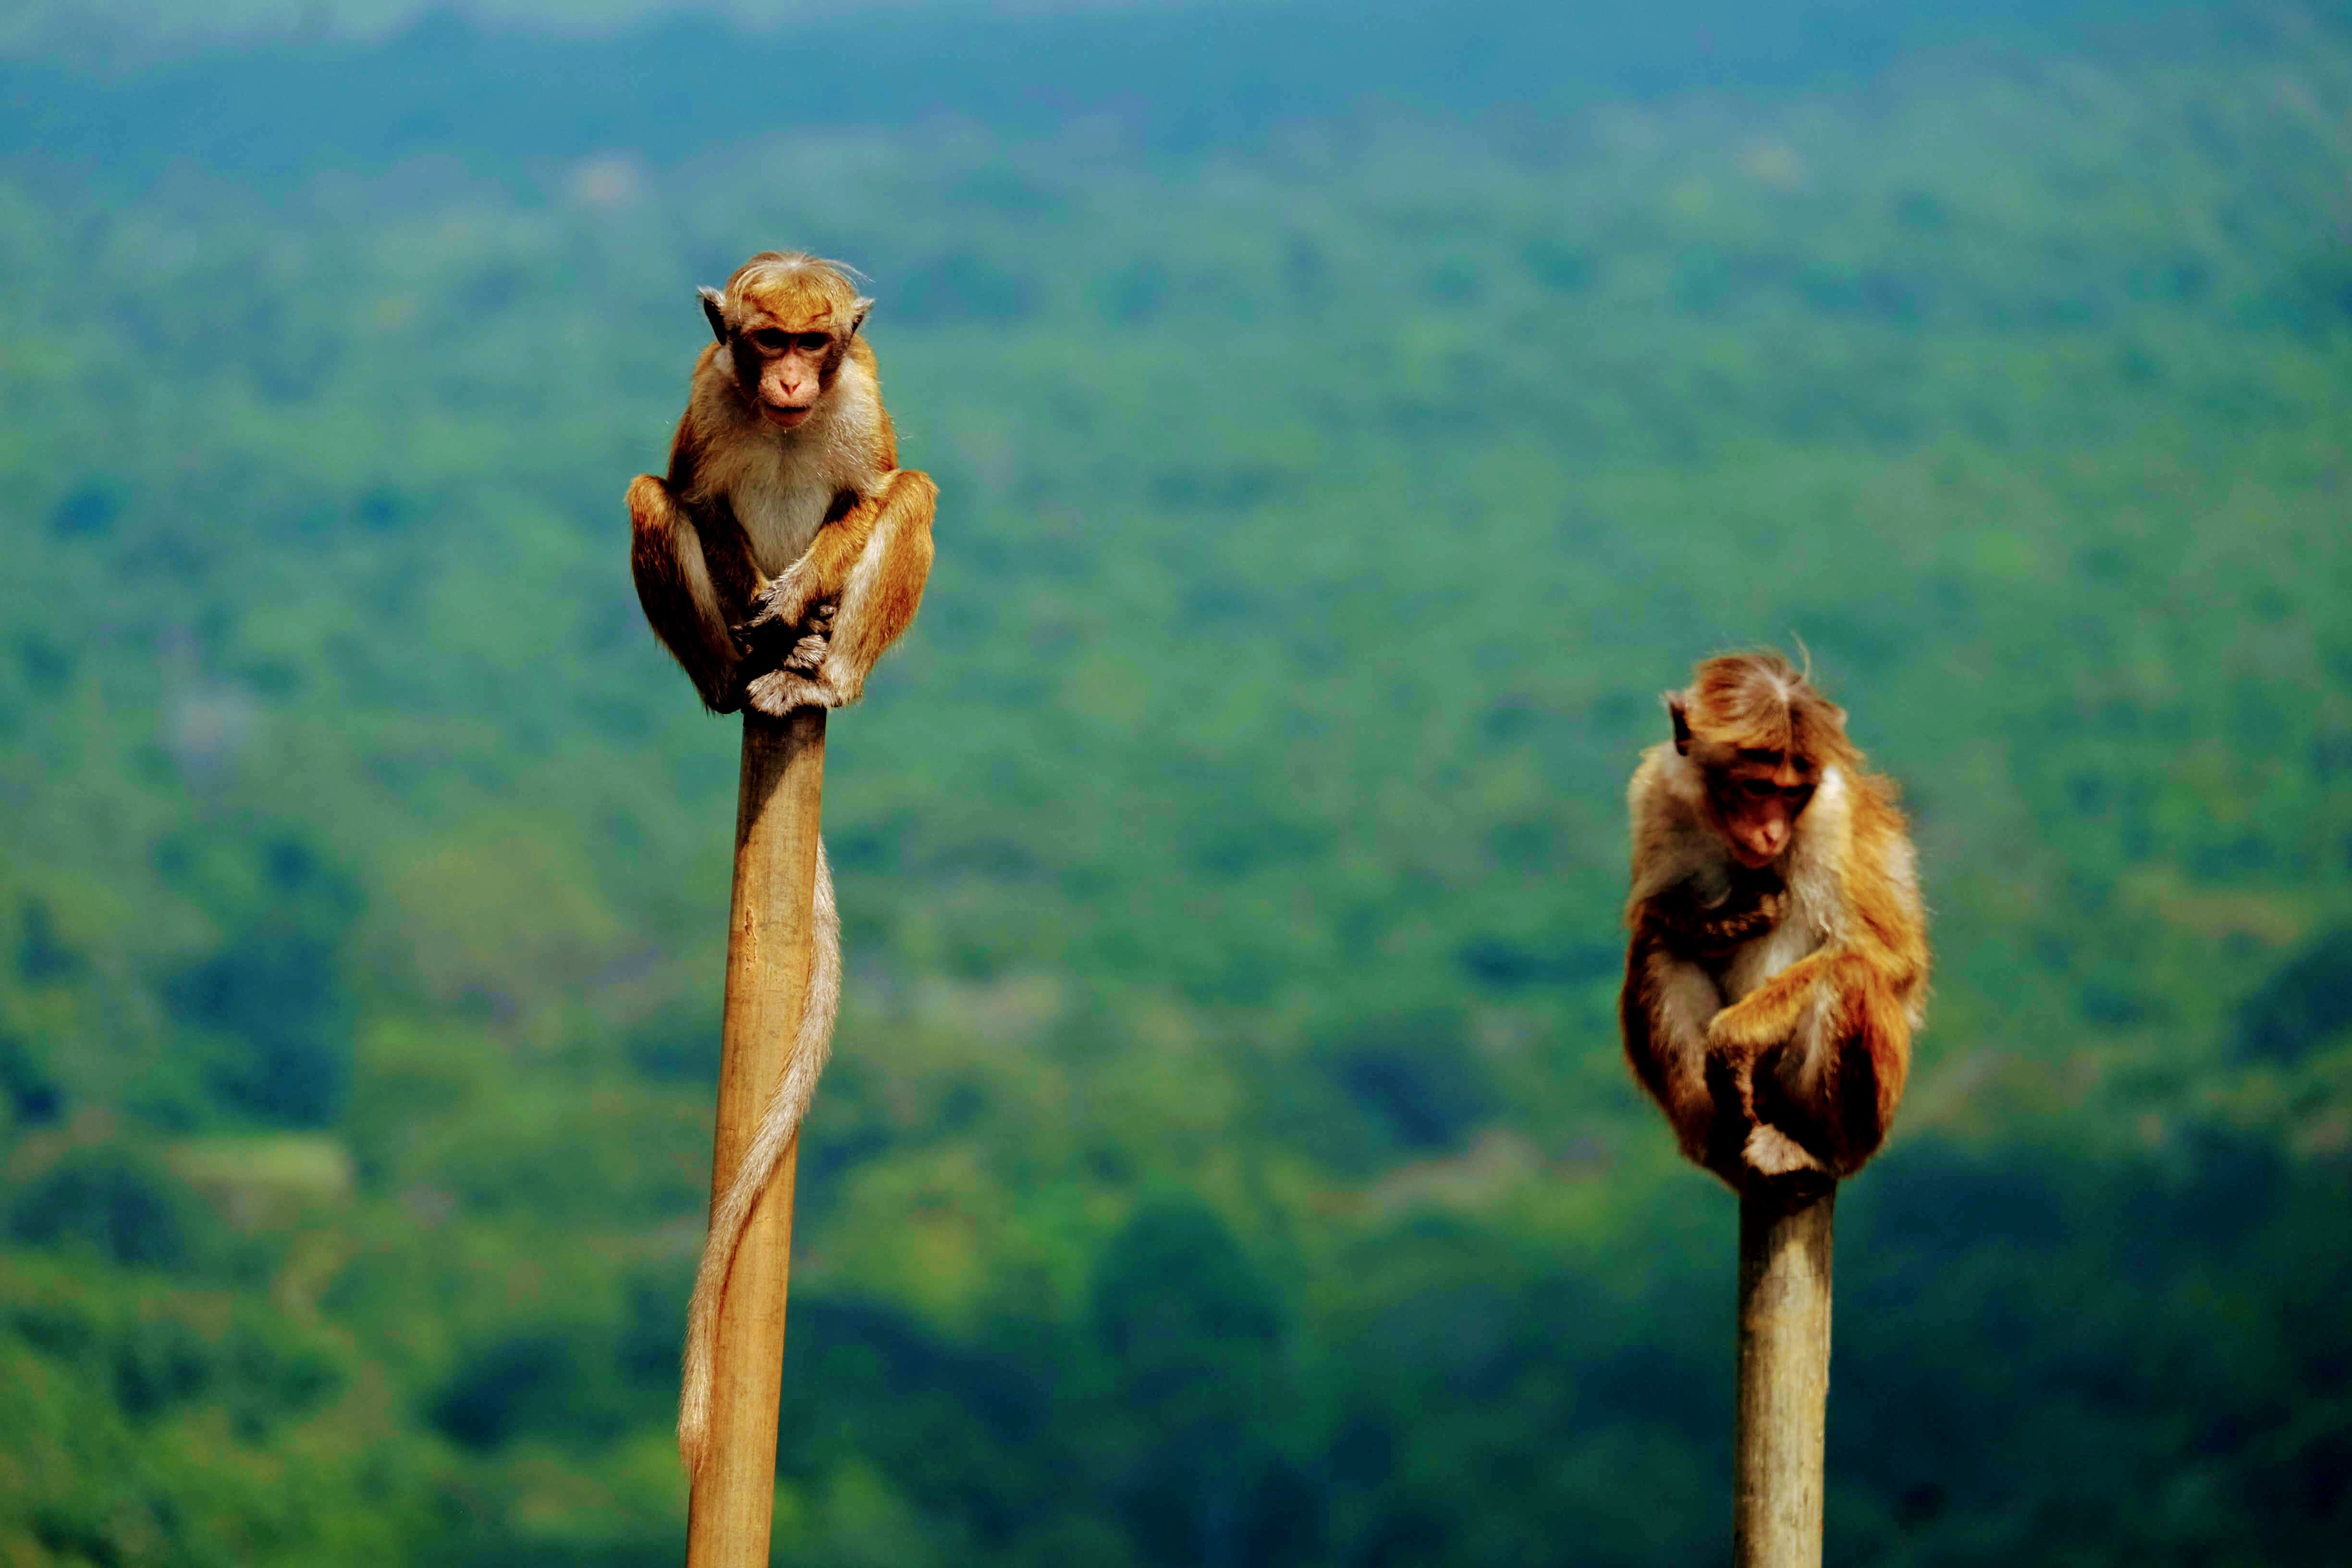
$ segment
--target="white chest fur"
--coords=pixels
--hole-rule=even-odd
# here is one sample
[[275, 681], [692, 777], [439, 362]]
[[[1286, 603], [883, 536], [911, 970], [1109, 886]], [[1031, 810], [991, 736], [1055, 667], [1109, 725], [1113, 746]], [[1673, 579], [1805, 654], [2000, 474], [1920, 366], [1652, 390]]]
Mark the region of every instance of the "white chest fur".
[[878, 389], [871, 374], [853, 361], [843, 366], [837, 382], [806, 423], [788, 434], [765, 430], [725, 447], [723, 458], [706, 471], [697, 490], [704, 497], [725, 496], [747, 539], [756, 565], [767, 576], [778, 575], [809, 548], [838, 494], [846, 490], [862, 497], [872, 493], [883, 476], [875, 469], [877, 429], [882, 418]]
[[1722, 976], [1721, 986], [1727, 1004], [1741, 999], [1822, 944], [1822, 933], [1818, 923], [1799, 908], [1766, 936], [1738, 949]]
[[773, 577], [805, 552], [818, 531], [841, 485], [832, 474], [809, 471], [817, 465], [790, 460], [796, 454], [780, 453], [775, 461], [748, 466], [730, 490], [730, 504], [750, 544], [755, 563], [762, 574]]

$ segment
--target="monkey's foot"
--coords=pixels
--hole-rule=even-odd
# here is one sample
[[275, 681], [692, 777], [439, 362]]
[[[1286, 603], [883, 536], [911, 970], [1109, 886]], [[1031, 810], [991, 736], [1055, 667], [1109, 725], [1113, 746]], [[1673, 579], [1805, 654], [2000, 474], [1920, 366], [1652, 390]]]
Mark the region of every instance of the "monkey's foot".
[[1827, 1169], [1819, 1160], [1784, 1132], [1767, 1124], [1759, 1124], [1749, 1132], [1742, 1150], [1741, 1160], [1749, 1172], [1766, 1178], [1780, 1178], [1817, 1173], [1826, 1176]]
[[829, 709], [845, 705], [845, 700], [831, 683], [782, 668], [753, 679], [746, 687], [746, 705], [770, 716], [781, 717], [796, 708], [811, 706]]
[[781, 659], [778, 666], [779, 669], [814, 679], [818, 676], [830, 646], [830, 636], [821, 629], [804, 634]]

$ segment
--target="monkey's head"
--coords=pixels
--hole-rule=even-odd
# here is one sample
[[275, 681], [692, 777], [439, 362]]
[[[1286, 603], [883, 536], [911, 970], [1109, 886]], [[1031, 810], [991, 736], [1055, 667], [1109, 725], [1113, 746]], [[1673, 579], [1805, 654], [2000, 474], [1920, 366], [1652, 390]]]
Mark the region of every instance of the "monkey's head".
[[803, 252], [768, 252], [754, 256], [733, 273], [724, 289], [700, 289], [703, 310], [718, 342], [732, 360], [737, 384], [754, 412], [771, 427], [789, 431], [805, 423], [833, 385], [842, 363], [873, 302], [858, 294], [843, 266]]
[[1777, 651], [1764, 650], [1715, 658], [1699, 664], [1689, 687], [1664, 694], [1677, 752], [1691, 760], [1701, 773], [1709, 820], [1736, 861], [1752, 870], [1770, 865], [1786, 852], [1825, 768], [1854, 765], [1859, 756], [1845, 734], [1845, 713], [1813, 688], [1805, 675]]

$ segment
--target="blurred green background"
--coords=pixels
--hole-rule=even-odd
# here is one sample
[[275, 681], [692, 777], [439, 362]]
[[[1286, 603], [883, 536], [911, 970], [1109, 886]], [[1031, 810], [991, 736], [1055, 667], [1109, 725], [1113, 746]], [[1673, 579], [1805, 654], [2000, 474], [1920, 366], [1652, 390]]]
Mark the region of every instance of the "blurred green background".
[[707, 1175], [736, 743], [650, 640], [627, 579], [622, 487], [661, 459], [703, 330], [691, 293], [759, 247], [804, 244], [863, 267], [905, 458], [940, 480], [940, 558], [921, 621], [832, 735], [826, 810], [850, 943], [846, 1012], [803, 1152], [775, 1556], [788, 1564], [1409, 1567], [1726, 1560], [1734, 1208], [1633, 1091], [1613, 1034], [1624, 777], [1695, 658], [1795, 637], [1916, 810], [1940, 956], [1937, 999], [1895, 1142], [1843, 1200], [1828, 1553], [1833, 1564], [2338, 1562], [2352, 1522], [2352, 9], [2338, 4], [1333, 4], [824, 7], [774, 24], [629, 5], [30, 5], [0, 23], [0, 1563], [651, 1565], [677, 1560], [684, 1496], [667, 1428]]

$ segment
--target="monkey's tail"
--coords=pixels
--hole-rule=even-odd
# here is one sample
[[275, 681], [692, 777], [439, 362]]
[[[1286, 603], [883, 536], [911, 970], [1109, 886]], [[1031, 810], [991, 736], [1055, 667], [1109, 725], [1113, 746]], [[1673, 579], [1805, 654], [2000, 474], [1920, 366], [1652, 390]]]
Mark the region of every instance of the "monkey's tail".
[[712, 1215], [689, 1309], [677, 1432], [680, 1453], [690, 1473], [698, 1471], [706, 1454], [711, 1415], [717, 1330], [733, 1262], [749, 1219], [800, 1128], [829, 1056], [841, 988], [842, 968], [839, 920], [829, 868], [820, 841], [815, 872], [813, 911], [814, 947], [810, 979], [791, 1060], [762, 1111], [761, 1123]]

